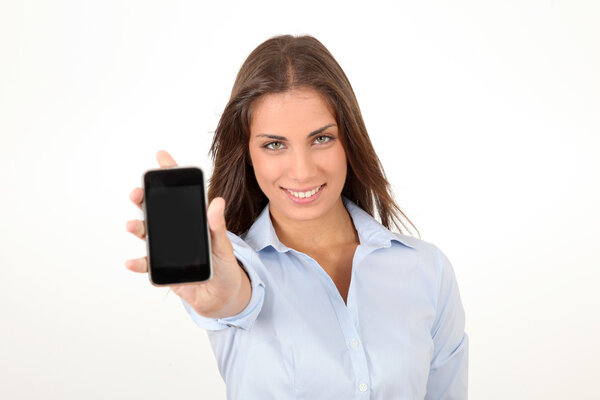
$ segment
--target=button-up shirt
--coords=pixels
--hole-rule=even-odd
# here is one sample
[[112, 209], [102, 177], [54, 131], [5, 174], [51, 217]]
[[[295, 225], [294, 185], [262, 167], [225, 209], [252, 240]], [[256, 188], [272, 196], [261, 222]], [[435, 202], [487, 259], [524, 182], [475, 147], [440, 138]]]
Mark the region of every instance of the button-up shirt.
[[236, 256], [248, 273], [252, 288], [251, 298], [245, 309], [235, 316], [216, 319], [201, 317], [184, 301], [185, 306], [195, 323], [207, 331], [229, 399], [251, 400], [280, 399], [467, 399], [468, 337], [464, 330], [465, 318], [453, 269], [447, 258], [436, 246], [417, 238], [391, 232], [352, 202], [343, 200], [358, 233], [359, 243], [353, 258], [349, 291], [345, 303], [331, 278], [314, 259], [281, 243], [274, 230], [267, 205], [247, 233], [239, 237], [228, 232]]

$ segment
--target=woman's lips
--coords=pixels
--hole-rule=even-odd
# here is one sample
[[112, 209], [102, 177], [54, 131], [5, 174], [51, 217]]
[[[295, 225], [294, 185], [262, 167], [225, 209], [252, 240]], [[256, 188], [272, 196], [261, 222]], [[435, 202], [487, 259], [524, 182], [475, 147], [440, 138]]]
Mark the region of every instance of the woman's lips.
[[291, 200], [297, 203], [304, 204], [309, 203], [317, 199], [320, 195], [325, 184], [316, 187], [312, 189], [304, 191], [298, 191], [291, 189], [284, 188], [284, 190], [288, 196]]

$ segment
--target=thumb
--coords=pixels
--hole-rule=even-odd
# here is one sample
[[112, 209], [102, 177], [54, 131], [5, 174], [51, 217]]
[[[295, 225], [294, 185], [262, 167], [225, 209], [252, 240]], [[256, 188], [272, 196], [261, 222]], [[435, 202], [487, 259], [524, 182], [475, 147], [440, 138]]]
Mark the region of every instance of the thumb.
[[210, 203], [207, 210], [207, 216], [211, 237], [212, 253], [217, 257], [226, 260], [233, 256], [233, 248], [226, 232], [226, 224], [224, 215], [225, 201], [222, 197], [216, 197]]
[[175, 161], [172, 157], [167, 151], [163, 150], [159, 150], [156, 154], [156, 158], [161, 168], [165, 168], [176, 167], [177, 165]]

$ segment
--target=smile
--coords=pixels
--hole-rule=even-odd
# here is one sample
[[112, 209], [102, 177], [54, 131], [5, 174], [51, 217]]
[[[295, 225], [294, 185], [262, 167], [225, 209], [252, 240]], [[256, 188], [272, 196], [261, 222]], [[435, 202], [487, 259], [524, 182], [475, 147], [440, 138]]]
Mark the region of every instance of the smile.
[[318, 192], [322, 185], [320, 185], [312, 190], [304, 192], [299, 192], [293, 191], [289, 189], [285, 189], [290, 193], [295, 197], [302, 198], [304, 198], [309, 197], [313, 195], [317, 192]]
[[285, 188], [284, 190], [293, 201], [298, 202], [304, 203], [309, 202], [317, 198], [325, 185], [323, 184], [310, 190], [306, 191], [297, 191]]

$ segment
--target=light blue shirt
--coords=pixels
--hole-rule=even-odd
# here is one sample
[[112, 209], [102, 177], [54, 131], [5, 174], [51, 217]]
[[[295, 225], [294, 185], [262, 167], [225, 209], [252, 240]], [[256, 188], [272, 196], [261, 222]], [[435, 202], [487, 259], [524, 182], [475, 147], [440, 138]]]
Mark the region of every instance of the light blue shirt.
[[329, 276], [314, 259], [282, 244], [278, 239], [271, 222], [268, 204], [243, 238], [229, 233], [236, 256], [244, 266], [251, 280], [252, 296], [246, 308], [236, 316], [218, 319], [203, 318], [184, 302], [186, 308], [197, 325], [207, 330], [220, 372], [226, 384], [227, 398], [244, 400], [327, 399], [467, 399], [468, 338], [464, 330], [465, 318], [452, 265], [437, 247], [419, 239], [391, 232], [348, 199], [343, 200], [358, 233], [360, 243], [353, 258], [351, 280], [346, 304]]

